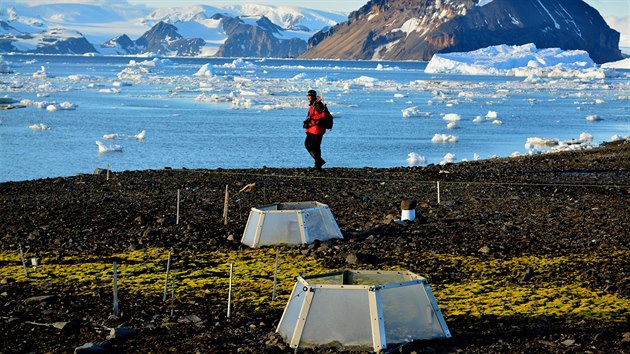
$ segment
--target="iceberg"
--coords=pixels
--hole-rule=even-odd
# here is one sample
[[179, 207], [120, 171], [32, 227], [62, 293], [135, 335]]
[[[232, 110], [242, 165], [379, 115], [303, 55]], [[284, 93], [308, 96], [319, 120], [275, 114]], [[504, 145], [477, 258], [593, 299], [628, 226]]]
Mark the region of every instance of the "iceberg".
[[600, 65], [604, 68], [608, 68], [625, 69], [630, 69], [630, 58], [626, 58], [619, 61], [611, 62]]
[[539, 77], [598, 79], [618, 76], [613, 69], [598, 68], [585, 50], [563, 50], [559, 48], [549, 48], [539, 49], [532, 43], [520, 46], [501, 45], [488, 47], [469, 52], [438, 53], [434, 55], [425, 69], [425, 73], [441, 73], [475, 75], [513, 76], [530, 78]]

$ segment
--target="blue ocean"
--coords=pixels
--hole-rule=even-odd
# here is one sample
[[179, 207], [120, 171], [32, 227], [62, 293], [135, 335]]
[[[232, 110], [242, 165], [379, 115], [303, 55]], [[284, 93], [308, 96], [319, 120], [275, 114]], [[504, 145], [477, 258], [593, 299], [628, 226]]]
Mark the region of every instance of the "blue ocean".
[[[627, 71], [618, 71], [620, 76], [598, 80], [546, 78], [530, 82], [521, 77], [425, 74], [425, 62], [200, 58], [153, 58], [5, 55], [5, 59], [13, 73], [0, 74], [0, 98], [22, 108], [0, 110], [0, 182], [77, 175], [109, 166], [112, 171], [176, 168], [207, 168], [311, 167], [313, 161], [304, 148], [303, 121], [306, 117], [308, 103], [304, 94], [311, 88], [319, 92], [335, 117], [334, 128], [325, 135], [322, 146], [326, 167], [391, 167], [434, 164], [547, 152], [554, 143], [583, 139], [594, 145], [630, 135], [630, 77]], [[552, 143], [532, 147], [531, 137]]]

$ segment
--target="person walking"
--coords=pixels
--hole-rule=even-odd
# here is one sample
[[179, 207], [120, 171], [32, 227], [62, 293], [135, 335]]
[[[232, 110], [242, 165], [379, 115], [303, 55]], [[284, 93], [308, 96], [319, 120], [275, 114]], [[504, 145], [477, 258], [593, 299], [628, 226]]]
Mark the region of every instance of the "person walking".
[[309, 108], [307, 118], [304, 122], [304, 126], [306, 134], [305, 147], [314, 160], [314, 166], [316, 170], [321, 170], [322, 166], [326, 163], [321, 156], [321, 144], [323, 136], [326, 131], [323, 121], [327, 116], [327, 110], [320, 97], [317, 96], [317, 92], [314, 90], [309, 90], [307, 93], [307, 98], [309, 102]]

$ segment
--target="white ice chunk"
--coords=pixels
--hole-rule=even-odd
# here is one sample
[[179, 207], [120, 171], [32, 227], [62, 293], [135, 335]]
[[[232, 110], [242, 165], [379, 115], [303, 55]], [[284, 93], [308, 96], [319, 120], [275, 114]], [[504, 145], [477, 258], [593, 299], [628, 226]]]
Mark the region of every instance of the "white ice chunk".
[[449, 121], [452, 122], [458, 121], [461, 119], [460, 115], [454, 113], [444, 114], [443, 120]]
[[50, 130], [50, 129], [46, 124], [42, 123], [37, 123], [39, 124], [33, 124], [28, 126], [30, 129], [35, 130], [39, 130], [41, 131], [46, 130]]
[[99, 153], [114, 152], [122, 152], [122, 146], [118, 145], [113, 145], [107, 146], [100, 142], [101, 141], [96, 141], [96, 145], [98, 146]]
[[407, 159], [407, 163], [411, 166], [416, 165], [420, 165], [426, 162], [426, 158], [425, 157], [414, 152], [410, 152], [408, 155]]
[[458, 139], [456, 136], [436, 133], [433, 137], [432, 140], [433, 143], [456, 143]]
[[595, 114], [591, 115], [588, 115], [586, 118], [587, 121], [599, 121], [603, 119], [599, 116]]

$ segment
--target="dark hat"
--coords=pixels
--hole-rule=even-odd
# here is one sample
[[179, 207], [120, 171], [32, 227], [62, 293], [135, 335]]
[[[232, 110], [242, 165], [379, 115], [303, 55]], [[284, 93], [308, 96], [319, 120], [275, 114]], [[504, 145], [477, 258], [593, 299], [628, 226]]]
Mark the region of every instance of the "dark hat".
[[307, 96], [311, 96], [315, 97], [317, 96], [317, 92], [314, 90], [310, 90], [307, 92]]

